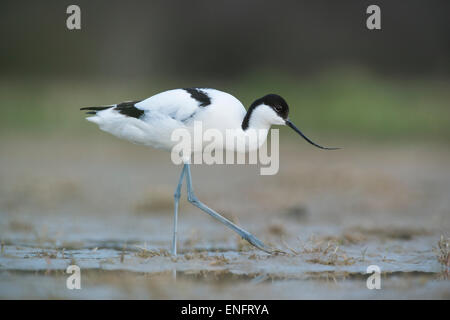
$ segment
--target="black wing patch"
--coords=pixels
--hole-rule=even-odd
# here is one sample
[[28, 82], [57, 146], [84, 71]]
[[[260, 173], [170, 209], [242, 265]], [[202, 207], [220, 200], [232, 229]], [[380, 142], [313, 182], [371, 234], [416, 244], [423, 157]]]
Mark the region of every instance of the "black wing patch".
[[191, 97], [197, 101], [198, 101], [200, 106], [204, 107], [211, 104], [211, 99], [206, 92], [205, 92], [198, 88], [184, 88], [184, 90], [188, 92], [191, 96]]
[[137, 101], [134, 101], [124, 102], [117, 105], [117, 106], [113, 109], [116, 110], [120, 113], [129, 117], [133, 117], [138, 119], [142, 117], [144, 115], [144, 111], [135, 107], [135, 104], [140, 102], [141, 100]]

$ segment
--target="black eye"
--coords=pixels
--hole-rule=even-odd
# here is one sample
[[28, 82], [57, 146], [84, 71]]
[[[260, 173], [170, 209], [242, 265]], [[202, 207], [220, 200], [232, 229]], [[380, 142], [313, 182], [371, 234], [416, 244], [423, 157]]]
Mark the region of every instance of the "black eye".
[[282, 109], [283, 108], [279, 105], [275, 105], [274, 107], [277, 112], [280, 112]]

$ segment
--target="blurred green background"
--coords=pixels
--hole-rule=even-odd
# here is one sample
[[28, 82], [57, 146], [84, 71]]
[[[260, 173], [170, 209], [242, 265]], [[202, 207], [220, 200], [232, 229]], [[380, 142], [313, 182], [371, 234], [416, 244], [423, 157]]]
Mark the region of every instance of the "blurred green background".
[[449, 6], [447, 1], [411, 1], [407, 3], [383, 1], [377, 3], [381, 8], [382, 30], [370, 31], [365, 27], [367, 1], [348, 1], [341, 3], [330, 1], [212, 1], [76, 1], [81, 9], [81, 30], [69, 31], [66, 27], [66, 8], [72, 1], [3, 1], [0, 16], [1, 49], [0, 54], [0, 131], [1, 135], [53, 134], [67, 136], [91, 135], [99, 129], [86, 124], [78, 108], [84, 106], [111, 104], [127, 100], [143, 99], [165, 89], [195, 86], [213, 87], [233, 94], [247, 106], [258, 97], [271, 92], [283, 95], [291, 107], [291, 118], [312, 136], [343, 136], [357, 140], [375, 139], [379, 141], [432, 140], [447, 142], [450, 137], [450, 63], [450, 25], [447, 15]]

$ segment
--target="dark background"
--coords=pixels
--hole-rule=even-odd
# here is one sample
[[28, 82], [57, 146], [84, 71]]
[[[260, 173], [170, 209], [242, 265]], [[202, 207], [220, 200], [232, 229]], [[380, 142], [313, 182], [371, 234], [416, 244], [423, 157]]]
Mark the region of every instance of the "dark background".
[[[450, 76], [450, 26], [448, 16], [450, 5], [448, 1], [252, 1], [98, 1], [2, 1], [0, 16], [1, 36], [0, 65], [3, 75], [76, 76], [82, 78], [94, 76], [133, 77], [175, 76], [191, 79], [202, 79], [202, 77], [237, 78], [246, 73], [268, 70], [301, 76], [343, 65], [358, 65], [380, 74], [408, 76], [432, 75], [446, 77]], [[82, 30], [69, 32], [65, 27], [66, 9], [69, 4], [79, 4], [82, 14]], [[382, 31], [370, 31], [365, 28], [366, 9], [369, 4], [379, 4], [382, 15]]]
[[[449, 1], [376, 1], [381, 9], [381, 30], [366, 29], [367, 7], [376, 2], [360, 1], [88, 1], [77, 1], [2, 1], [0, 15], [0, 97], [2, 102], [0, 110], [0, 132], [7, 134], [47, 133], [61, 135], [99, 134], [93, 126], [86, 126], [78, 111], [80, 107], [109, 104], [146, 98], [161, 91], [182, 87], [213, 87], [233, 94], [247, 106], [266, 93], [277, 93], [284, 97], [291, 108], [291, 118], [309, 133], [331, 137], [343, 136], [347, 139], [358, 140], [372, 138], [387, 142], [423, 139], [446, 141], [450, 139], [450, 64], [450, 25], [448, 17]], [[77, 4], [81, 9], [81, 30], [67, 30], [67, 6]]]

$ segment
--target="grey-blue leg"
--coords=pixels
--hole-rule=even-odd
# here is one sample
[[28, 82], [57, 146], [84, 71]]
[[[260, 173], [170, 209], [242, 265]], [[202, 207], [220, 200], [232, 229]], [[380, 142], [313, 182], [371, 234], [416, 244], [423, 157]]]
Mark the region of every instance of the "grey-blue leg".
[[182, 170], [177, 187], [174, 194], [174, 219], [173, 234], [172, 253], [175, 257], [177, 254], [177, 229], [178, 213], [179, 201], [181, 193], [181, 190], [182, 184], [186, 169], [186, 163], [183, 167]]
[[193, 191], [191, 173], [189, 164], [185, 164], [186, 177], [188, 197], [188, 201], [217, 220], [236, 232], [244, 239], [254, 246], [263, 251], [270, 253], [273, 251], [270, 247], [266, 246], [263, 242], [247, 231], [239, 227], [210, 208], [198, 200]]

